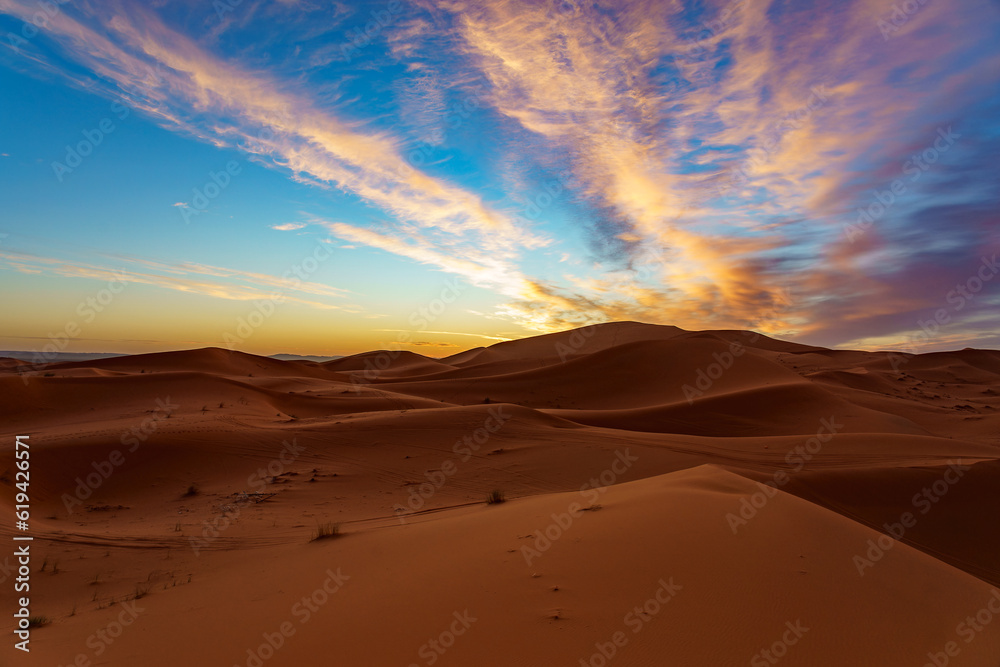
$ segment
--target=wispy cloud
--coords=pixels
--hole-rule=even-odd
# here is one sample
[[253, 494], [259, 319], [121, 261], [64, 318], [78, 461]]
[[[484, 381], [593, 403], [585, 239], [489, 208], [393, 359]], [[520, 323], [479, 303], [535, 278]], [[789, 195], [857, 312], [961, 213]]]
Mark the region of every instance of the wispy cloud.
[[191, 263], [169, 264], [133, 257], [117, 257], [117, 265], [111, 266], [11, 251], [0, 252], [0, 260], [9, 267], [22, 273], [53, 275], [110, 282], [115, 281], [144, 284], [162, 288], [231, 300], [272, 300], [278, 296], [285, 300], [320, 309], [333, 310], [357, 311], [356, 307], [313, 300], [299, 295], [343, 297], [347, 291], [289, 276], [282, 277]]
[[[964, 12], [943, 3], [923, 10], [905, 27], [911, 38], [886, 43], [876, 28], [885, 3], [827, 1], [800, 8], [738, 0], [710, 3], [698, 14], [675, 3], [632, 2], [543, 4], [517, 0], [489, 2], [443, 2], [436, 5], [452, 16], [457, 48], [490, 80], [492, 107], [535, 135], [521, 149], [570, 161], [581, 191], [602, 223], [591, 228], [612, 252], [656, 258], [638, 281], [620, 273], [607, 280], [591, 280], [591, 297], [605, 316], [627, 313], [697, 328], [746, 323], [763, 311], [783, 313], [761, 328], [818, 332], [831, 323], [816, 310], [831, 288], [839, 289], [843, 307], [860, 313], [871, 306], [857, 293], [874, 278], [855, 262], [869, 253], [860, 248], [843, 249], [840, 222], [854, 211], [853, 203], [903, 164], [909, 151], [922, 150], [936, 123], [945, 124], [982, 105], [990, 94], [983, 81], [996, 81], [1000, 57], [987, 46], [998, 33], [997, 9], [984, 2], [971, 2]], [[797, 274], [798, 298], [790, 303], [784, 283], [790, 270]], [[891, 266], [904, 266], [912, 258], [895, 256]], [[880, 297], [899, 301], [899, 291]]]
[[[487, 315], [543, 331], [608, 319], [639, 319], [695, 328], [754, 326], [768, 332], [809, 334], [824, 342], [881, 340], [910, 331], [914, 317], [937, 300], [995, 238], [997, 185], [995, 117], [1000, 13], [989, 0], [926, 4], [886, 41], [877, 26], [888, 10], [883, 0], [823, 0], [809, 5], [731, 0], [690, 3], [620, 0], [587, 3], [516, 0], [413, 0], [349, 68], [336, 69], [338, 43], [321, 41], [354, 12], [342, 5], [327, 22], [268, 1], [243, 6], [200, 37], [181, 33], [154, 8], [121, 0], [101, 9], [87, 2], [62, 5], [45, 28], [72, 68], [33, 43], [24, 51], [35, 63], [128, 102], [164, 125], [222, 147], [236, 147], [304, 184], [340, 191], [379, 210], [363, 221], [337, 222], [322, 219], [270, 225], [283, 232], [321, 224], [349, 248], [367, 246], [450, 273], [500, 296], [504, 303]], [[860, 240], [845, 239], [842, 229], [924, 151], [939, 129], [954, 126], [964, 139], [908, 187], [904, 197]], [[248, 289], [283, 288], [282, 278], [200, 265], [146, 266], [157, 281], [207, 291], [234, 280]], [[535, 186], [534, 168], [565, 173], [566, 201], [577, 208], [559, 221], [518, 218], [514, 203]], [[237, 50], [238, 58], [221, 56], [223, 38], [254, 23], [286, 16], [280, 26], [297, 30], [295, 52]], [[30, 0], [0, 0], [0, 10], [29, 21], [39, 6]], [[560, 236], [587, 236], [591, 257], [570, 256]], [[424, 164], [408, 157], [415, 140], [441, 150]], [[308, 283], [298, 293], [338, 299], [343, 291]], [[20, 272], [52, 271], [50, 264], [7, 258]], [[334, 70], [320, 91], [311, 70]]]
[[481, 338], [500, 342], [512, 340], [511, 338], [483, 334], [463, 332], [420, 330], [390, 329], [372, 329], [376, 332], [392, 332], [397, 333], [403, 331], [407, 331], [408, 333], [435, 334], [465, 336]]
[[[101, 77], [109, 94], [125, 96], [135, 106], [168, 124], [223, 146], [237, 146], [288, 169], [296, 176], [344, 189], [377, 206], [396, 219], [416, 224], [428, 233], [440, 233], [444, 239], [472, 238], [501, 252], [512, 246], [537, 246], [545, 240], [517, 226], [510, 217], [490, 207], [478, 194], [423, 172], [411, 165], [400, 153], [398, 139], [384, 132], [365, 131], [357, 121], [342, 119], [328, 109], [321, 109], [306, 94], [289, 91], [289, 86], [266, 75], [220, 59], [188, 37], [167, 27], [155, 13], [137, 4], [122, 3], [114, 13], [78, 8], [84, 14], [73, 18], [68, 11], [56, 14], [47, 26], [50, 36], [60, 41], [69, 56]], [[37, 9], [36, 3], [19, 0], [5, 0], [3, 11], [28, 21]]]

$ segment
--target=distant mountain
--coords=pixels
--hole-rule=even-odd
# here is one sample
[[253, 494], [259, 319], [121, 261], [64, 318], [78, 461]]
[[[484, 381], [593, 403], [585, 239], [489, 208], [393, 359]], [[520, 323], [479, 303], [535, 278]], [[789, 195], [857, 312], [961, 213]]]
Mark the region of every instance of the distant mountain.
[[320, 363], [343, 358], [343, 355], [329, 356], [302, 355], [288, 354], [276, 354], [274, 355], [270, 355], [270, 358], [286, 361], [311, 361]]
[[118, 357], [127, 355], [116, 353], [70, 353], [64, 352], [45, 355], [34, 351], [0, 351], [0, 357], [6, 357], [34, 363], [53, 363], [62, 362], [85, 361]]
[[[29, 351], [0, 351], [0, 358], [11, 358], [34, 363], [54, 363], [88, 361], [126, 356], [130, 356], [122, 353], [73, 353], [65, 352], [52, 354], [41, 357], [39, 352]], [[297, 355], [291, 354], [275, 354], [269, 358], [286, 361], [310, 361], [320, 363], [343, 358], [343, 355], [331, 356]]]

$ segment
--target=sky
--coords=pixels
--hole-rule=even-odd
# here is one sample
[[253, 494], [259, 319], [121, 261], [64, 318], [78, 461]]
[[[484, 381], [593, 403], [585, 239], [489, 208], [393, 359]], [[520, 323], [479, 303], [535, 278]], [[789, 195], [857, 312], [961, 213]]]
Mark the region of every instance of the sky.
[[438, 357], [471, 347], [600, 322], [635, 320], [691, 329], [751, 329], [799, 342], [843, 348], [921, 351], [1000, 346], [1000, 84], [1000, 2], [993, 0], [764, 1], [392, 0], [385, 2], [256, 1], [0, 0], [0, 349], [128, 353], [216, 346], [253, 352], [334, 355], [395, 346]]

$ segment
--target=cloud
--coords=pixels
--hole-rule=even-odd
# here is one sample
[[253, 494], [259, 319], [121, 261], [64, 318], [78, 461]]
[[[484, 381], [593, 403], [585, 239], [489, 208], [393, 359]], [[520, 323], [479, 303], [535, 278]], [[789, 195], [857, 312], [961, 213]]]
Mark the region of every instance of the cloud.
[[[140, 5], [122, 3], [114, 13], [77, 8], [87, 13], [77, 20], [66, 11], [55, 14], [46, 28], [50, 36], [60, 42], [67, 55], [99, 76], [108, 95], [124, 97], [129, 103], [163, 123], [223, 147], [238, 147], [282, 167], [306, 181], [329, 184], [355, 194], [399, 220], [417, 225], [428, 234], [440, 234], [444, 243], [472, 239], [499, 252], [512, 253], [512, 248], [541, 246], [547, 241], [520, 227], [507, 215], [492, 208], [477, 194], [415, 168], [401, 154], [398, 139], [384, 132], [363, 131], [359, 122], [342, 119], [304, 95], [290, 91], [288, 85], [215, 56], [188, 37], [167, 27], [156, 14]], [[38, 9], [34, 2], [8, 0], [3, 11], [28, 21]]]
[[[463, 332], [435, 331], [425, 330], [414, 331], [409, 331], [409, 333], [416, 333], [439, 334], [477, 337], [500, 342], [512, 340], [511, 338], [483, 334]], [[380, 332], [396, 332], [405, 331], [407, 330], [393, 329], [374, 329], [371, 331]]]
[[[694, 328], [741, 325], [769, 314], [761, 329], [772, 332], [818, 332], [837, 323], [822, 314], [834, 294], [843, 312], [865, 313], [873, 293], [887, 309], [904, 306], [898, 283], [879, 281], [853, 265], [862, 248], [843, 248], [840, 220], [904, 163], [907, 153], [924, 150], [938, 126], [961, 114], [968, 128], [990, 95], [983, 81], [996, 81], [1000, 58], [988, 46], [999, 35], [996, 8], [975, 0], [956, 7], [927, 4], [890, 43], [878, 32], [877, 19], [887, 11], [883, 3], [826, 1], [802, 7], [740, 1], [707, 3], [702, 13], [688, 11], [676, 3], [614, 2], [545, 4], [513, 0], [484, 3], [442, 2], [437, 5], [453, 18], [455, 45], [490, 82], [492, 108], [534, 135], [520, 149], [571, 163], [575, 182], [599, 222], [590, 227], [605, 264], [623, 254], [633, 255], [631, 270], [589, 280], [586, 299], [605, 317], [629, 316]], [[901, 206], [898, 226], [884, 229], [890, 249], [907, 235]], [[892, 265], [919, 267], [919, 251], [894, 253]], [[980, 155], [987, 155], [993, 134], [984, 130], [974, 140]], [[909, 193], [914, 202], [928, 199], [927, 179]], [[528, 304], [512, 304], [511, 316], [537, 310]], [[968, 197], [996, 201], [984, 186]], [[786, 286], [789, 272], [796, 273], [794, 295]], [[983, 173], [997, 175], [994, 159]]]
[[306, 223], [293, 223], [292, 222], [279, 224], [271, 225], [271, 229], [282, 231], [291, 231], [301, 229], [307, 226]]
[[411, 342], [396, 342], [393, 344], [400, 345], [427, 346], [433, 347], [450, 348], [460, 347], [458, 345], [451, 343], [439, 342], [417, 341]]
[[348, 291], [300, 279], [290, 272], [285, 276], [276, 276], [193, 263], [167, 264], [141, 258], [117, 256], [117, 267], [58, 258], [46, 257], [14, 251], [0, 252], [0, 259], [11, 268], [23, 273], [61, 276], [77, 279], [82, 278], [107, 282], [118, 281], [144, 284], [167, 289], [238, 301], [279, 299], [319, 309], [358, 312], [356, 307], [330, 303], [300, 296], [305, 295], [339, 298], [345, 296]]
[[[713, 0], [695, 5], [648, 0], [599, 0], [589, 3], [512, 0], [415, 0], [356, 64], [320, 81], [310, 71], [334, 67], [338, 45], [296, 40], [295, 53], [271, 54], [279, 29], [261, 51], [240, 50], [240, 59], [223, 59], [212, 48], [223, 33], [266, 19], [302, 37], [327, 35], [344, 17], [325, 22], [271, 3], [256, 3], [199, 41], [176, 31], [143, 5], [118, 2], [107, 12], [86, 3], [65, 5], [46, 28], [75, 66], [62, 69], [70, 79], [124, 99], [162, 124], [222, 147], [236, 147], [306, 184], [346, 193], [383, 212], [371, 224], [319, 221], [349, 248], [365, 245], [444, 271], [498, 294], [504, 302], [490, 315], [542, 331], [609, 319], [642, 319], [695, 329], [751, 326], [770, 333], [798, 333], [825, 342], [883, 340], [911, 331], [916, 320], [993, 238], [997, 227], [996, 100], [1000, 23], [994, 2], [963, 0], [958, 4], [926, 3], [887, 41], [877, 25], [889, 10], [883, 0], [824, 0], [808, 4]], [[962, 140], [916, 179], [861, 239], [850, 242], [843, 229], [933, 143], [938, 130], [954, 125]], [[537, 195], [536, 168], [566, 175], [568, 221], [526, 220], [511, 213], [520, 188]], [[280, 287], [280, 278], [203, 266], [159, 266], [158, 279], [258, 282], [261, 287]], [[483, 83], [475, 98], [477, 120], [464, 121], [462, 140], [486, 130], [476, 147], [449, 145], [450, 101], [467, 93], [471, 82]], [[408, 159], [411, 140], [424, 140], [442, 151], [433, 167]], [[3, 11], [29, 21], [38, 6], [27, 0], [3, 0]], [[562, 241], [573, 234], [586, 235], [591, 258], [571, 256]], [[60, 64], [32, 44], [26, 57], [54, 71]], [[970, 315], [955, 313], [956, 337], [980, 325]], [[314, 284], [301, 293], [336, 298], [342, 294]], [[437, 163], [457, 156], [453, 181]], [[43, 270], [23, 259], [8, 259], [19, 271]], [[499, 192], [487, 170], [495, 168], [508, 191]], [[306, 223], [283, 223], [271, 227], [289, 232]], [[497, 155], [470, 155], [486, 145]]]
[[527, 277], [510, 260], [488, 253], [468, 250], [460, 257], [418, 238], [406, 239], [339, 222], [325, 222], [326, 227], [337, 237], [386, 251], [461, 276], [473, 285], [494, 291], [514, 300], [500, 307], [499, 312], [534, 330], [545, 331], [602, 321], [607, 317], [600, 305], [579, 295], [565, 293], [541, 281]]

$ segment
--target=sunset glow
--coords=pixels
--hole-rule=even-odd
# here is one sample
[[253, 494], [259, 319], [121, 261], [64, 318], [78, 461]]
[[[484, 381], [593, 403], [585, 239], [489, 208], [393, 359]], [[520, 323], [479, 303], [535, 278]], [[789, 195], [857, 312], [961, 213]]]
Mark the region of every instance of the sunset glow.
[[[696, 329], [752, 329], [817, 345], [914, 351], [999, 346], [997, 123], [1000, 112], [1000, 7], [989, 1], [907, 3], [909, 14], [889, 2], [469, 2], [446, 0], [358, 4], [222, 0], [206, 3], [0, 1], [0, 84], [5, 92], [0, 122], [2, 349], [32, 350], [56, 343], [67, 351], [137, 352], [222, 345], [257, 353], [346, 354], [395, 344], [436, 357], [484, 344], [603, 321], [634, 320]], [[117, 281], [123, 286], [98, 311], [89, 303]]]

